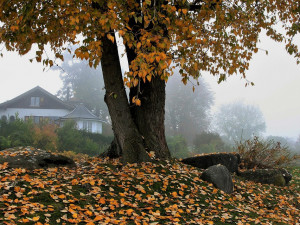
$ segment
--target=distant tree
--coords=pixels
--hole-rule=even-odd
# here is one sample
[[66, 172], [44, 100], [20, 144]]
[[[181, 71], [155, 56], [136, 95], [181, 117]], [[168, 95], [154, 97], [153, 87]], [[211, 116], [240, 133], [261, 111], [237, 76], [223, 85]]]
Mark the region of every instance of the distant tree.
[[300, 135], [299, 135], [295, 143], [295, 148], [296, 152], [300, 154]]
[[294, 141], [289, 138], [280, 136], [275, 136], [269, 135], [271, 136], [267, 136], [266, 138], [267, 142], [268, 140], [272, 140], [276, 143], [279, 142], [282, 146], [286, 146], [290, 148], [288, 149], [292, 149], [294, 147], [295, 143]]
[[109, 115], [107, 107], [104, 101], [104, 96], [105, 94], [103, 76], [101, 67], [97, 67], [96, 69], [92, 68], [88, 65], [88, 61], [84, 60], [73, 59], [71, 55], [66, 51], [63, 58], [65, 59], [60, 67], [51, 67], [55, 70], [60, 70], [60, 77], [63, 82], [63, 87], [58, 91], [57, 96], [63, 100], [67, 101], [71, 99], [76, 102], [84, 103], [87, 108], [92, 111], [98, 116], [104, 119]]
[[218, 111], [215, 116], [215, 125], [218, 133], [220, 133], [228, 143], [232, 144], [236, 141], [240, 141], [249, 139], [255, 136], [259, 136], [265, 131], [266, 127], [265, 121], [262, 112], [258, 106], [250, 105], [240, 102], [236, 102], [230, 104], [222, 105]]
[[214, 102], [213, 94], [208, 85], [201, 77], [199, 80], [199, 85], [194, 92], [192, 88], [188, 85], [184, 85], [181, 80], [182, 78], [176, 72], [169, 80], [167, 84], [166, 91], [166, 117], [165, 122], [166, 132], [167, 136], [175, 136], [180, 135], [184, 137], [189, 144], [192, 144], [195, 135], [208, 130], [211, 121], [210, 114], [210, 109]]
[[189, 149], [186, 141], [185, 138], [179, 135], [177, 136], [167, 136], [167, 143], [170, 150], [172, 156], [176, 158], [185, 158], [189, 156], [190, 156], [191, 152], [190, 154]]
[[193, 141], [194, 150], [193, 151], [194, 154], [201, 153], [221, 152], [230, 151], [229, 145], [228, 147], [224, 142], [218, 133], [208, 132], [203, 132], [201, 133], [196, 135]]

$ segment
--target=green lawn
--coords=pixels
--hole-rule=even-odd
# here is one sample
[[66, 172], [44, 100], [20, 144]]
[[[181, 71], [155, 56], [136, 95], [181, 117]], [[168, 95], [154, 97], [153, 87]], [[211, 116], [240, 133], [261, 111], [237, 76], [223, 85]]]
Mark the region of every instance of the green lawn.
[[278, 187], [267, 185], [256, 184], [252, 182], [242, 181], [238, 177], [234, 177], [235, 190], [233, 194], [228, 195], [216, 189], [211, 185], [199, 179], [202, 171], [192, 167], [184, 165], [176, 161], [172, 162], [162, 162], [158, 164], [147, 163], [140, 165], [129, 165], [122, 167], [118, 159], [113, 161], [91, 158], [87, 158], [83, 166], [77, 168], [77, 170], [64, 168], [27, 171], [23, 169], [7, 169], [0, 165], [0, 224], [135, 224], [286, 224], [290, 225], [299, 223], [300, 207], [300, 167], [291, 168], [293, 179], [288, 187]]

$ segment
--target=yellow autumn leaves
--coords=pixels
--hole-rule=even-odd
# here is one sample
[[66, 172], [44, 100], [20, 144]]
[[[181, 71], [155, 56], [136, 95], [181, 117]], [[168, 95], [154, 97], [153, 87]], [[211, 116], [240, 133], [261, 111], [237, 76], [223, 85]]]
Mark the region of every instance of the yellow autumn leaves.
[[93, 225], [100, 224], [125, 224], [132, 223], [141, 224], [213, 224], [217, 223], [236, 224], [273, 224], [277, 223], [296, 224], [297, 216], [300, 212], [295, 203], [299, 203], [298, 195], [300, 180], [299, 176], [300, 170], [295, 170], [295, 175], [290, 186], [282, 188], [278, 188], [274, 186], [256, 184], [235, 179], [236, 190], [232, 195], [227, 195], [200, 179], [201, 171], [178, 162], [163, 162], [159, 164], [145, 163], [140, 165], [131, 164], [121, 167], [119, 160], [97, 159], [88, 158], [86, 163], [78, 164], [77, 170], [66, 168], [38, 169], [30, 172], [24, 169], [9, 169], [1, 163], [0, 178], [0, 188], [5, 191], [0, 192], [0, 223], [45, 225], [58, 223], [75, 224], [81, 223]]

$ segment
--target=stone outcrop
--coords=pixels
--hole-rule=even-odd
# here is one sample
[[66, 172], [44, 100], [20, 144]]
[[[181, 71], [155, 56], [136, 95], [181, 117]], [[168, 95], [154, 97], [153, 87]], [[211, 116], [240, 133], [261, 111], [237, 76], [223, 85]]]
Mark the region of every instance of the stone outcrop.
[[239, 154], [233, 153], [214, 153], [212, 154], [206, 154], [198, 156], [187, 158], [182, 160], [181, 162], [198, 168], [205, 169], [206, 169], [211, 166], [220, 164], [225, 166], [231, 173], [238, 173], [238, 166], [240, 162], [240, 158]]
[[228, 194], [232, 193], [233, 191], [233, 183], [231, 175], [228, 169], [224, 166], [220, 164], [212, 166], [211, 166], [205, 170], [202, 174], [200, 178], [205, 181], [212, 183], [215, 187], [223, 191]]
[[249, 170], [238, 173], [240, 174], [238, 175], [248, 180], [263, 184], [273, 184], [277, 186], [286, 186], [292, 178], [292, 175], [285, 169], [258, 169], [254, 170]]
[[71, 158], [43, 150], [37, 149], [30, 147], [23, 148], [22, 146], [18, 148], [13, 148], [4, 150], [0, 152], [0, 164], [7, 162], [8, 164], [8, 168], [19, 168], [34, 169], [45, 168], [65, 166], [68, 167], [76, 167], [75, 162]]

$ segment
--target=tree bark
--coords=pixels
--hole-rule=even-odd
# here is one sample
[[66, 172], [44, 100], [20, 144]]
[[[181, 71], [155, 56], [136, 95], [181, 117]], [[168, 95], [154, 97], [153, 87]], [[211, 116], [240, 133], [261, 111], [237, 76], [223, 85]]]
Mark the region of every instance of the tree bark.
[[103, 50], [103, 56], [101, 60], [104, 82], [106, 91], [105, 96], [105, 101], [108, 107], [112, 122], [115, 139], [117, 143], [122, 150], [122, 159], [124, 163], [138, 163], [147, 161], [151, 160], [145, 149], [142, 136], [140, 134], [133, 120], [130, 110], [123, 82], [117, 46], [115, 41], [113, 44], [106, 36], [102, 38]]
[[[170, 158], [170, 152], [167, 145], [165, 135], [165, 126], [164, 122], [165, 118], [165, 81], [160, 79], [159, 77], [154, 77], [151, 82], [144, 83], [141, 80], [139, 97], [141, 100], [141, 106], [136, 106], [131, 103], [131, 112], [137, 127], [144, 140], [145, 146], [147, 151], [154, 151], [156, 156], [161, 159], [166, 159]], [[137, 88], [130, 88], [130, 99], [137, 95]]]
[[[157, 158], [163, 159], [167, 159], [171, 157], [167, 144], [165, 136], [165, 110], [166, 88], [165, 81], [157, 77], [153, 77], [151, 83], [146, 80], [145, 84], [141, 79], [139, 87], [134, 87], [130, 88], [130, 92], [129, 96], [130, 100], [130, 107], [133, 118], [137, 127], [139, 131], [143, 137], [145, 145], [147, 151], [154, 151]], [[129, 48], [126, 44], [126, 52], [129, 66], [136, 57], [136, 53], [134, 48]], [[132, 18], [129, 23], [131, 28], [133, 32], [139, 34], [139, 29], [144, 26]], [[141, 101], [141, 106], [137, 106], [131, 102], [134, 96], [138, 96]], [[136, 41], [139, 41], [139, 35], [136, 35]], [[141, 11], [137, 11], [136, 14], [141, 13]], [[152, 23], [148, 26], [151, 27]], [[141, 0], [137, 0], [138, 3]]]
[[[130, 109], [133, 120], [140, 134], [143, 139], [143, 143], [146, 151], [154, 151], [157, 158], [164, 159], [170, 158], [170, 152], [167, 145], [165, 135], [165, 127], [164, 123], [165, 117], [165, 82], [158, 77], [156, 77], [150, 82], [143, 83], [141, 80], [140, 89], [140, 93], [137, 93], [139, 88], [135, 87], [130, 89]], [[104, 153], [99, 156], [103, 157], [117, 158], [123, 155], [122, 147], [119, 144], [115, 134], [115, 137], [110, 146]], [[141, 100], [141, 106], [137, 106], [131, 102], [132, 98], [138, 94], [138, 95]], [[127, 48], [127, 53], [128, 61], [131, 62], [135, 56], [134, 52], [130, 49]]]

